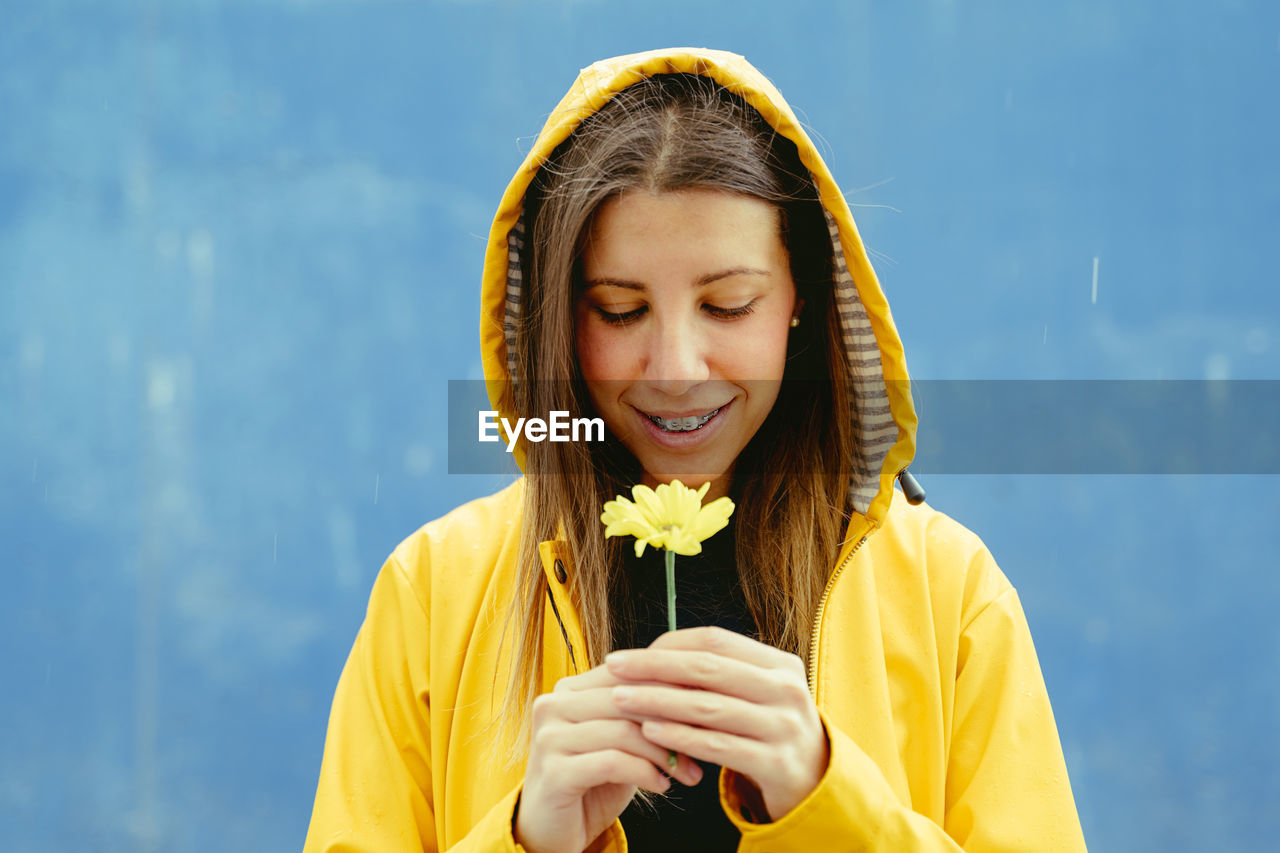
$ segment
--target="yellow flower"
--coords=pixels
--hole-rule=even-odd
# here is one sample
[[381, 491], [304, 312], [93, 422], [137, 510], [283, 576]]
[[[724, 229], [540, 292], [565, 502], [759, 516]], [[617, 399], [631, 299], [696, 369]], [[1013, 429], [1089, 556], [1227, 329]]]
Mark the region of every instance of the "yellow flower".
[[700, 554], [701, 542], [725, 527], [735, 507], [727, 496], [716, 499], [704, 507], [700, 503], [710, 487], [708, 482], [696, 491], [685, 486], [677, 479], [668, 484], [659, 484], [655, 490], [643, 485], [635, 485], [632, 490], [633, 502], [621, 496], [604, 504], [601, 520], [606, 526], [605, 536], [634, 536], [637, 558], [649, 546], [688, 556]]

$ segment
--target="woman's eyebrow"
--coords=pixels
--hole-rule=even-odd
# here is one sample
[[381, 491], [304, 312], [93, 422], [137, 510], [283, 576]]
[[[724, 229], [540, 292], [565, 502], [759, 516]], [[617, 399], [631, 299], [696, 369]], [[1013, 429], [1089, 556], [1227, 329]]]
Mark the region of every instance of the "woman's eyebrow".
[[743, 275], [768, 277], [772, 275], [769, 271], [760, 269], [743, 267], [738, 267], [726, 270], [701, 276], [694, 281], [695, 286], [702, 286], [725, 278]]
[[585, 283], [587, 288], [602, 287], [608, 286], [621, 288], [631, 290], [642, 291], [646, 289], [644, 285], [635, 281], [601, 277], [603, 278], [588, 279]]
[[[772, 274], [766, 270], [744, 267], [738, 267], [699, 276], [693, 283], [695, 287], [703, 286], [726, 278], [743, 275], [768, 277]], [[602, 277], [589, 279], [585, 283], [588, 288], [604, 286], [609, 286], [638, 291], [642, 291], [648, 289], [642, 282], [631, 280]]]

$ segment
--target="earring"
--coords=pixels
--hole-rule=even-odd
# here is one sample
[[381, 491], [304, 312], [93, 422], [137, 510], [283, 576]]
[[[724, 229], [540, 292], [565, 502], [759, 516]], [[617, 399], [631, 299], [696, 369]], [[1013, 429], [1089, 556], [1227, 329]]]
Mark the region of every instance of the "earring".
[[790, 321], [790, 328], [797, 328], [800, 324], [800, 320], [798, 316], [793, 316]]

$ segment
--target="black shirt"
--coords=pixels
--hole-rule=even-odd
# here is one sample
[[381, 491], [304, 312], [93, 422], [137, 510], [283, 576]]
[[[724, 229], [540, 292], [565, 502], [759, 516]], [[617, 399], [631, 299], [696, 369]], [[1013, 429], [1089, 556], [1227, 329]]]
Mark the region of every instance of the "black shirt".
[[[699, 761], [703, 774], [699, 784], [691, 789], [674, 780], [667, 794], [656, 798], [656, 811], [634, 799], [620, 818], [630, 850], [635, 853], [696, 851], [702, 853], [737, 850], [741, 835], [720, 807], [718, 785], [720, 766]], [[755, 638], [758, 634], [743, 595], [734, 557], [734, 524], [704, 542], [702, 554], [694, 556], [675, 556], [677, 623], [678, 628], [715, 625]], [[640, 559], [628, 547], [624, 565], [625, 579], [614, 592], [614, 611], [622, 624], [618, 638], [618, 648], [645, 648], [668, 629], [664, 551], [648, 548]]]

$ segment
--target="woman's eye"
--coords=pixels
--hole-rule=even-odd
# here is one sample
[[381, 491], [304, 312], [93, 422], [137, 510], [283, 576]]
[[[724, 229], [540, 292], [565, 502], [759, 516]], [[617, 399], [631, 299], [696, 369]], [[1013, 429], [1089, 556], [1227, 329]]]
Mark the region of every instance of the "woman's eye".
[[638, 319], [646, 310], [645, 306], [641, 306], [630, 310], [619, 312], [610, 311], [600, 306], [595, 306], [594, 309], [605, 322], [613, 325], [624, 326]]
[[739, 318], [748, 315], [754, 311], [757, 300], [754, 299], [744, 305], [733, 307], [724, 307], [708, 304], [703, 306], [705, 311], [715, 317], [722, 319], [730, 319]]

